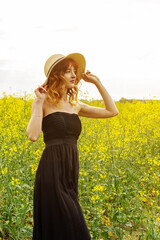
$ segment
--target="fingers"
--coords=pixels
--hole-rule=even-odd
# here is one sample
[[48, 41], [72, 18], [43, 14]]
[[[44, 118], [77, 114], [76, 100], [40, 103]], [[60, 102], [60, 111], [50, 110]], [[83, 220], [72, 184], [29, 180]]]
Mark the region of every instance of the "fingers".
[[92, 73], [88, 70], [87, 69], [86, 73], [82, 73], [82, 76], [85, 76]]
[[42, 88], [46, 93], [47, 91], [44, 87], [46, 87], [46, 84], [43, 88], [42, 86], [38, 85], [38, 88]]
[[36, 95], [41, 96], [39, 94], [43, 93], [47, 93], [47, 92], [45, 88], [39, 85], [38, 84], [38, 88], [36, 88], [34, 92], [35, 92]]
[[88, 69], [86, 73], [86, 74], [90, 74], [91, 73]]
[[40, 85], [43, 87], [47, 87], [47, 84], [44, 82], [44, 83]]
[[82, 79], [86, 79], [86, 74], [84, 73], [82, 73]]

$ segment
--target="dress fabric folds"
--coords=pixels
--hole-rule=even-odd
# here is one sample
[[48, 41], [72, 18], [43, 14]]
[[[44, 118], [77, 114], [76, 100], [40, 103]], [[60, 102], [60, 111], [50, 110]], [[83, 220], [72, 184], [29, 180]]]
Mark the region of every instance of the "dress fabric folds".
[[81, 207], [78, 200], [78, 188], [79, 166], [79, 155], [77, 147], [77, 141], [81, 132], [82, 128], [80, 119], [76, 113], [58, 112], [53, 112], [43, 118], [42, 123], [43, 138], [45, 143], [45, 148], [40, 159], [35, 178], [33, 204], [33, 218], [34, 222], [33, 233], [33, 240], [91, 240], [91, 237], [85, 221]]

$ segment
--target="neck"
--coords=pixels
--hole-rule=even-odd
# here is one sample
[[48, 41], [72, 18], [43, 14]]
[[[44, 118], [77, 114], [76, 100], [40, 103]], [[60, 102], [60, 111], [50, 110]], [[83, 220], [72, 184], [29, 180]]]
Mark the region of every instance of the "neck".
[[62, 96], [62, 100], [67, 101], [67, 97], [68, 97], [66, 93]]

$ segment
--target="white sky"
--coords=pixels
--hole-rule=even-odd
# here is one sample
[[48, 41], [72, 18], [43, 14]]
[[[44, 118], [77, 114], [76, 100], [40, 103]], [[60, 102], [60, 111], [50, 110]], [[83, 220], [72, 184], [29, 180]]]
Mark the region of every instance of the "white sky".
[[[0, 95], [4, 92], [12, 94], [13, 93], [24, 92], [33, 93], [36, 88], [45, 81], [44, 68], [44, 64], [48, 57], [54, 54], [59, 53], [66, 55], [75, 52], [80, 52], [85, 56], [87, 64], [86, 68], [99, 77], [102, 83], [114, 100], [118, 100], [122, 97], [139, 99], [146, 98], [151, 98], [160, 99], [160, 33], [159, 29], [160, 21], [160, 0], [80, 0], [42, 0], [7, 0], [1, 1], [0, 14]], [[81, 89], [82, 92], [89, 91], [89, 98], [102, 99], [95, 85], [81, 80], [82, 84]]]

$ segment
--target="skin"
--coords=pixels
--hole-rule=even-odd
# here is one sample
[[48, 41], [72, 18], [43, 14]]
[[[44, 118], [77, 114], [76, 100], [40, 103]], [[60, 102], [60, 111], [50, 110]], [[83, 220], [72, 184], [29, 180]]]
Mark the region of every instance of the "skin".
[[[74, 83], [71, 82], [71, 80], [74, 80], [75, 82], [76, 78], [76, 71], [72, 65], [70, 65], [68, 69], [66, 71], [64, 75], [66, 81], [66, 85], [63, 99], [66, 99], [66, 92], [68, 88], [70, 88], [74, 87]], [[42, 94], [47, 92], [46, 87], [47, 86], [42, 84], [40, 87], [40, 84], [36, 90], [35, 89], [36, 96], [40, 99], [42, 99], [46, 97], [44, 96], [46, 95]]]
[[74, 87], [74, 83], [71, 82], [73, 79], [75, 82], [76, 78], [76, 71], [72, 65], [70, 65], [66, 71], [64, 75], [64, 77], [66, 81], [66, 87], [63, 99], [65, 99], [67, 102], [67, 97], [66, 93], [68, 88], [70, 88]]
[[62, 105], [61, 109], [59, 109], [59, 107], [51, 105], [46, 101], [45, 102], [46, 96], [46, 92], [47, 92], [45, 83], [40, 86], [34, 91], [36, 96], [36, 97], [33, 102], [32, 107], [32, 115], [30, 120], [26, 131], [28, 136], [31, 141], [37, 141], [40, 135], [42, 127], [42, 118], [51, 113], [57, 111], [62, 111], [70, 113], [75, 113], [80, 116], [91, 118], [108, 118], [116, 116], [119, 113], [117, 108], [113, 100], [103, 85], [98, 77], [94, 75], [89, 71], [82, 73], [82, 79], [86, 82], [94, 84], [101, 95], [104, 102], [105, 108], [91, 106], [83, 103], [84, 102], [79, 101], [76, 103], [76, 107], [74, 108], [69, 102], [66, 97], [66, 92], [67, 88], [70, 88], [74, 86], [74, 83], [69, 82], [74, 79], [75, 79], [75, 72], [74, 67], [70, 66], [65, 73], [66, 85], [64, 93], [64, 95], [61, 101]]
[[[70, 88], [74, 87], [74, 83], [70, 82], [71, 80], [75, 80], [76, 78], [76, 71], [72, 65], [70, 65], [68, 69], [66, 71], [64, 75], [64, 76], [66, 80], [66, 91], [68, 87], [69, 88]], [[47, 92], [46, 89], [46, 85], [43, 85], [43, 83], [40, 87], [40, 84], [37, 89], [34, 91], [36, 91], [36, 95], [37, 97], [41, 97], [41, 94], [39, 94], [38, 91], [41, 93], [43, 93]], [[88, 69], [87, 71], [84, 75], [84, 72], [83, 75], [82, 80], [83, 78], [86, 82], [87, 81], [86, 74], [89, 74], [90, 72]], [[64, 95], [65, 97], [65, 94]]]
[[[86, 82], [91, 83], [95, 85], [99, 91], [104, 101], [105, 107], [107, 108], [103, 108], [90, 106], [79, 101], [78, 106], [77, 105], [78, 113], [76, 113], [80, 116], [92, 118], [107, 118], [116, 116], [119, 113], [114, 102], [109, 94], [102, 84], [99, 78], [91, 73], [88, 69], [85, 73], [82, 73], [82, 79]], [[64, 76], [66, 80], [66, 85], [63, 98], [62, 101], [64, 105], [64, 109], [70, 111], [68, 112], [73, 112], [68, 102], [66, 92], [67, 92], [67, 88], [71, 88], [74, 87], [74, 83], [71, 82], [71, 80], [75, 80], [76, 78], [76, 73], [74, 68], [71, 64], [68, 69], [66, 71], [64, 75]], [[44, 102], [46, 93], [46, 85], [41, 85], [35, 90], [35, 94], [36, 94], [38, 100]], [[53, 112], [53, 108], [52, 110], [48, 108], [45, 115], [50, 114], [48, 113]]]

